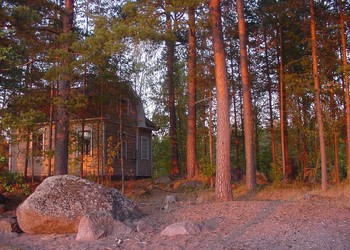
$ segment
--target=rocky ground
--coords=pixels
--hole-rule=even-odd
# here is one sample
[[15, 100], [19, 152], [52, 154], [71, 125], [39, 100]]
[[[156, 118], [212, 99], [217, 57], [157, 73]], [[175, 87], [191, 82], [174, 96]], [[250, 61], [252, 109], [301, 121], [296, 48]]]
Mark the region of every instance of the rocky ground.
[[[175, 249], [318, 249], [350, 249], [350, 190], [348, 186], [334, 187], [324, 194], [316, 187], [311, 187], [289, 184], [274, 186], [269, 185], [259, 186], [259, 190], [249, 193], [244, 186], [234, 186], [234, 202], [215, 203], [213, 197], [213, 191], [207, 190], [178, 190], [169, 185], [151, 185], [148, 181], [143, 181], [138, 184], [134, 183], [129, 186], [128, 196], [138, 201], [141, 209], [146, 215], [137, 224], [139, 228], [131, 231], [121, 232], [119, 236], [103, 238], [96, 241], [80, 242], [75, 240], [76, 234], [54, 235], [56, 234], [38, 235], [0, 233], [0, 249], [78, 249]], [[162, 236], [161, 232], [170, 224], [184, 221], [193, 222], [200, 230], [191, 235]], [[177, 199], [176, 203], [165, 202], [167, 195], [174, 195]], [[7, 216], [14, 214], [14, 210], [7, 212]]]

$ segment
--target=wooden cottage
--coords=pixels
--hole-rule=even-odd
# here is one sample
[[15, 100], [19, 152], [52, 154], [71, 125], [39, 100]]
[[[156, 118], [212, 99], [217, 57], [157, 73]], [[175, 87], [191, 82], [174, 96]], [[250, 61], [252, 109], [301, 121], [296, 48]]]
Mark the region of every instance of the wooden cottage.
[[[152, 173], [152, 131], [156, 129], [155, 125], [145, 117], [144, 110], [140, 99], [128, 84], [120, 84], [116, 87], [106, 84], [92, 90], [87, 89], [84, 94], [88, 106], [71, 116], [69, 154], [69, 174], [82, 175], [86, 177], [111, 175], [116, 176], [121, 176], [122, 166], [126, 177], [150, 177]], [[30, 133], [27, 140], [19, 139], [11, 141], [9, 168], [11, 172], [27, 173], [27, 176], [45, 177], [54, 172], [54, 135], [55, 127], [54, 122], [46, 122], [38, 125], [38, 129]], [[82, 95], [82, 88], [72, 89], [72, 94], [76, 96]]]

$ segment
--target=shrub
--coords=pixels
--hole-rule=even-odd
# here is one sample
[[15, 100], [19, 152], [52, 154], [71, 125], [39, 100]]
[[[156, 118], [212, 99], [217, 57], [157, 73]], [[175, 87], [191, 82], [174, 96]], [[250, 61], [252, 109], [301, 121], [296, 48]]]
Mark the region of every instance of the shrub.
[[6, 170], [2, 176], [0, 176], [0, 185], [6, 192], [13, 193], [16, 191], [18, 191], [22, 193], [24, 195], [29, 195], [30, 191], [29, 192], [29, 187], [25, 182], [23, 175], [16, 173], [12, 173]]

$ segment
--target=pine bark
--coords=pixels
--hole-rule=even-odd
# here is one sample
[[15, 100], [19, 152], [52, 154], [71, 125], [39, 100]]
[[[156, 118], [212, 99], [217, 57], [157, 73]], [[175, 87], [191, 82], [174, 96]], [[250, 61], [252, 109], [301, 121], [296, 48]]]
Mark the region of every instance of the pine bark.
[[198, 172], [196, 158], [196, 47], [195, 24], [195, 8], [191, 7], [189, 9], [189, 44], [188, 79], [188, 116], [187, 121], [188, 125], [187, 132], [187, 178], [193, 178]]
[[48, 176], [51, 176], [52, 172], [52, 156], [51, 152], [53, 148], [52, 145], [53, 147], [53, 113], [54, 109], [53, 104], [54, 106], [53, 101], [55, 89], [55, 84], [53, 83], [51, 85], [50, 94], [50, 98], [49, 117], [49, 139], [48, 137], [49, 143], [49, 147], [48, 172], [47, 171]]
[[[180, 172], [179, 168], [178, 159], [176, 136], [176, 121], [175, 98], [175, 90], [174, 73], [175, 51], [175, 41], [168, 39], [166, 42], [166, 46], [167, 50], [166, 55], [167, 75], [168, 91], [169, 97], [168, 101], [170, 122], [170, 132], [171, 154], [171, 175], [178, 175]], [[172, 31], [172, 23], [170, 13], [166, 13], [167, 30], [170, 34]]]
[[347, 58], [347, 51], [346, 34], [346, 30], [345, 26], [343, 9], [342, 4], [342, 0], [338, 0], [339, 10], [339, 17], [341, 36], [341, 44], [343, 73], [345, 89], [345, 94], [346, 116], [346, 137], [347, 143], [346, 152], [347, 174], [347, 178], [349, 182], [350, 180], [350, 149], [349, 145], [350, 135], [350, 106], [349, 85], [349, 74], [347, 69], [348, 65]]
[[316, 114], [318, 129], [320, 148], [321, 161], [322, 183], [322, 190], [325, 191], [327, 190], [327, 165], [326, 152], [325, 139], [323, 121], [323, 117], [321, 108], [320, 91], [320, 85], [318, 69], [318, 64], [317, 45], [315, 15], [314, 4], [314, 0], [310, 0], [310, 12], [311, 18], [310, 22], [311, 34], [312, 59], [313, 63], [313, 74], [315, 93], [315, 104]]
[[221, 19], [220, 0], [210, 0], [209, 4], [209, 8], [211, 20], [213, 43], [215, 70], [215, 76], [217, 92], [217, 131], [216, 154], [216, 197], [218, 201], [228, 201], [232, 200], [231, 178], [230, 167], [230, 138], [231, 132], [229, 117], [229, 100], [226, 68], [224, 44], [223, 39]]
[[[338, 133], [336, 124], [333, 124], [333, 132], [332, 130], [333, 135], [333, 139], [334, 157], [334, 162], [333, 181], [337, 184], [341, 183], [340, 182], [340, 177], [339, 160], [339, 156], [338, 137]], [[331, 117], [333, 121], [336, 121], [336, 105], [335, 101], [334, 94], [332, 91], [330, 94], [330, 101]]]
[[291, 171], [289, 169], [289, 154], [288, 143], [287, 120], [286, 112], [285, 97], [285, 93], [284, 70], [284, 40], [283, 33], [281, 25], [279, 27], [279, 84], [279, 100], [280, 122], [281, 145], [282, 167], [282, 173], [284, 179], [288, 179]]
[[246, 45], [247, 47], [246, 37], [246, 33], [244, 15], [244, 7], [243, 0], [237, 0], [238, 27], [239, 32], [240, 48], [240, 59], [242, 80], [243, 102], [244, 127], [245, 143], [246, 170], [246, 183], [249, 190], [256, 188], [256, 167], [254, 159], [254, 135], [253, 115], [252, 108], [251, 91], [249, 79], [248, 63], [247, 52]]
[[[55, 175], [63, 175], [68, 173], [68, 155], [69, 133], [69, 114], [68, 110], [67, 103], [69, 99], [70, 89], [70, 82], [67, 76], [61, 76], [58, 85], [58, 95], [59, 101], [57, 105], [56, 117], [55, 121], [56, 125], [55, 136], [55, 167], [54, 171]], [[74, 0], [66, 0], [65, 5], [63, 16], [63, 33], [66, 34], [71, 33], [73, 25], [74, 9]], [[62, 67], [68, 67], [69, 62], [67, 58], [62, 64]], [[63, 48], [68, 53], [69, 44], [65, 44]]]

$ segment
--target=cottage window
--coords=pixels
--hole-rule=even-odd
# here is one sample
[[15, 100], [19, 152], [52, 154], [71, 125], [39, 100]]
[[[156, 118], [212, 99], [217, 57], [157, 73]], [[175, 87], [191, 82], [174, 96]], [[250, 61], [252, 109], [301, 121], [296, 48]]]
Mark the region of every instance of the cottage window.
[[82, 131], [78, 131], [78, 154], [89, 155], [91, 155], [92, 151], [92, 134], [91, 130], [84, 130], [84, 132]]
[[147, 137], [142, 136], [141, 139], [141, 160], [149, 160], [149, 138]]
[[[128, 99], [124, 99], [124, 98], [120, 100], [120, 102], [122, 114], [124, 114], [128, 115], [129, 113], [129, 101]], [[118, 110], [118, 114], [120, 111], [121, 110]]]
[[32, 134], [32, 152], [33, 156], [42, 156], [44, 151], [44, 133], [40, 131], [37, 132]]

